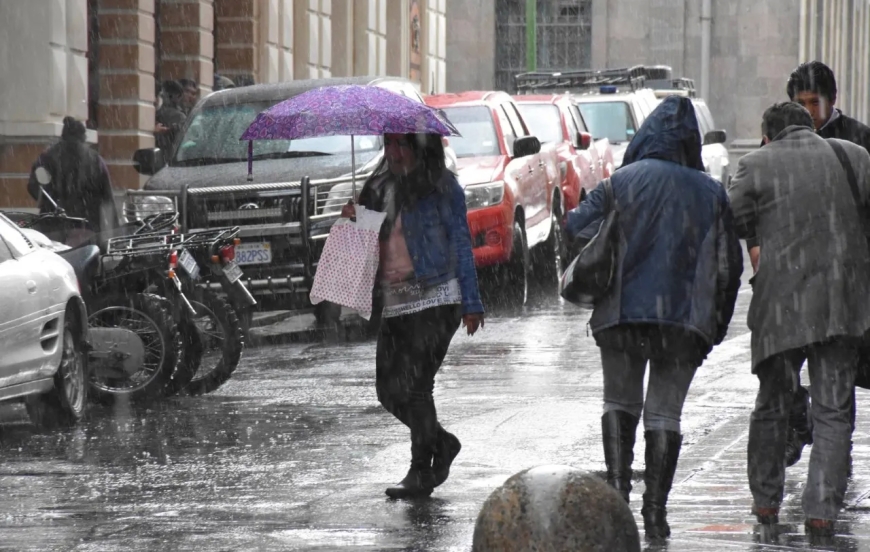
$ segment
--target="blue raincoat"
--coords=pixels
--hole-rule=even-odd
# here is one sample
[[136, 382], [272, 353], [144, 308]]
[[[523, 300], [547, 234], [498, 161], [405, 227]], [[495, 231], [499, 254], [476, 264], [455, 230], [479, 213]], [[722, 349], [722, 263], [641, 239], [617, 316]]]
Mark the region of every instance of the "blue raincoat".
[[[594, 333], [623, 324], [660, 324], [684, 329], [697, 334], [712, 346], [723, 340], [732, 317], [743, 268], [742, 250], [734, 230], [728, 196], [723, 186], [703, 172], [700, 134], [691, 99], [672, 96], [665, 99], [644, 122], [627, 148], [623, 166], [611, 176], [619, 217], [618, 265], [613, 284], [606, 295], [596, 302], [590, 324]], [[577, 208], [568, 213], [567, 233], [574, 238], [594, 235], [605, 213], [603, 187], [598, 186]]]

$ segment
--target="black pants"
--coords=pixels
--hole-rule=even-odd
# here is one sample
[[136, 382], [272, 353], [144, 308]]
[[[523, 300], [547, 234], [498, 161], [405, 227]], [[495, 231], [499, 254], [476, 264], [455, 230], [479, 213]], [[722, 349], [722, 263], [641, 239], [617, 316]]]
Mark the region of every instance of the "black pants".
[[438, 422], [433, 398], [434, 378], [446, 355], [451, 340], [459, 326], [461, 318], [461, 308], [458, 304], [430, 308], [415, 314], [383, 319], [377, 344], [376, 365], [376, 387], [378, 399], [385, 409], [410, 428], [412, 445], [412, 463], [430, 463], [432, 455], [437, 445], [440, 433], [444, 431]]

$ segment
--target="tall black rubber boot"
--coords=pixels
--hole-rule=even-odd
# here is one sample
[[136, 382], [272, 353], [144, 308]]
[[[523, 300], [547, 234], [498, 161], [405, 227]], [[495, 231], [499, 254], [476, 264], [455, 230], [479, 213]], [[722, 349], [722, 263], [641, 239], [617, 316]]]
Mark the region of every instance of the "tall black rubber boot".
[[671, 489], [678, 461], [682, 440], [681, 434], [672, 431], [657, 430], [645, 432], [645, 459], [646, 465], [644, 479], [646, 487], [643, 497], [643, 506], [641, 510], [646, 536], [651, 539], [661, 539], [670, 536], [670, 529], [666, 517], [667, 513], [666, 508], [669, 493]]
[[611, 410], [603, 415], [601, 419], [603, 444], [606, 468], [607, 472], [606, 477], [607, 483], [619, 492], [628, 503], [631, 489], [632, 465], [634, 457], [633, 449], [635, 442], [636, 429], [640, 419], [627, 412], [619, 410]]

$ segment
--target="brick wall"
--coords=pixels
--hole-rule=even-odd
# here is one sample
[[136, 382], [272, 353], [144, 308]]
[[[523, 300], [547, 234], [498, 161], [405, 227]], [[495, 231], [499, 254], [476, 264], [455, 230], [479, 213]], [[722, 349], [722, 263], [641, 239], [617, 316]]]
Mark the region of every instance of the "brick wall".
[[196, 81], [203, 92], [211, 91], [214, 80], [213, 62], [214, 56], [214, 11], [213, 0], [160, 0], [159, 20], [161, 51], [161, 79], [172, 79], [187, 78]]
[[259, 66], [259, 37], [258, 20], [260, 13], [258, 0], [214, 0], [215, 20], [215, 72], [237, 81], [258, 82]]
[[155, 35], [154, 0], [101, 0], [99, 6], [99, 67], [100, 91], [98, 112], [99, 132], [99, 149], [109, 168], [115, 188], [138, 189], [145, 180], [132, 167], [132, 154], [136, 149], [154, 146], [153, 134], [155, 110], [155, 95], [154, 72], [155, 61], [154, 42]]

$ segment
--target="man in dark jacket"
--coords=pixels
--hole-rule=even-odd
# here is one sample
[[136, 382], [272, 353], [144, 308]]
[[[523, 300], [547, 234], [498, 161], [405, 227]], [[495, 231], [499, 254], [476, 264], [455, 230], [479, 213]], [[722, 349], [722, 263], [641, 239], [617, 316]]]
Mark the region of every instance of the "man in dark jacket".
[[86, 129], [83, 123], [67, 116], [63, 121], [61, 140], [42, 153], [33, 164], [28, 184], [28, 191], [33, 198], [37, 200], [41, 212], [48, 212], [53, 208], [40, 194], [40, 183], [36, 180], [35, 172], [37, 168], [44, 167], [51, 176], [51, 183], [46, 186], [46, 190], [60, 207], [64, 209], [69, 216], [88, 219], [96, 232], [115, 228], [119, 222], [113, 194], [109, 172], [102, 158], [86, 144]]
[[187, 117], [183, 107], [184, 89], [178, 81], [168, 80], [163, 83], [161, 97], [163, 102], [155, 115], [156, 124], [154, 133], [157, 147], [164, 151], [164, 155], [170, 155], [175, 141], [182, 129]]
[[837, 98], [837, 85], [833, 71], [826, 65], [817, 60], [799, 65], [791, 74], [787, 84], [787, 92], [790, 99], [800, 104], [810, 112], [816, 132], [823, 138], [836, 138], [854, 143], [863, 147], [870, 152], [870, 127], [842, 113], [835, 105]]
[[783, 496], [786, 429], [802, 363], [807, 359], [810, 372], [814, 445], [802, 501], [808, 533], [831, 534], [847, 485], [851, 434], [850, 411], [857, 361], [857, 341], [870, 326], [870, 250], [864, 237], [861, 217], [843, 167], [831, 142], [837, 143], [848, 157], [858, 178], [859, 202], [870, 205], [870, 156], [862, 147], [840, 140], [826, 140], [814, 132], [811, 114], [795, 102], [776, 104], [765, 112], [762, 129], [766, 146], [741, 158], [729, 189], [737, 230], [741, 238], [756, 237], [761, 251], [748, 318], [751, 331], [752, 367], [760, 382], [755, 409], [751, 417], [748, 450], [748, 470], [755, 511], [760, 523], [776, 523]]
[[[822, 62], [812, 61], [798, 66], [790, 75], [787, 84], [787, 94], [791, 100], [800, 104], [810, 112], [813, 120], [813, 125], [818, 135], [824, 138], [835, 138], [848, 141], [863, 147], [870, 152], [870, 127], [842, 113], [835, 105], [837, 98], [837, 84], [833, 71]], [[786, 450], [786, 464], [791, 467], [800, 459], [804, 445], [812, 443], [812, 431], [809, 410], [809, 392], [803, 387], [798, 385], [792, 408]], [[755, 244], [750, 240], [750, 248]]]
[[[601, 353], [604, 376], [604, 413], [601, 421], [608, 482], [629, 500], [636, 427], [643, 412], [646, 464], [642, 514], [647, 537], [660, 538], [670, 535], [665, 508], [678, 460], [682, 439], [680, 421], [683, 404], [694, 374], [712, 348], [724, 339], [734, 308], [743, 268], [742, 250], [732, 225], [732, 216], [725, 188], [705, 173], [701, 156], [701, 138], [693, 105], [689, 98], [667, 97], [644, 122], [627, 148], [622, 167], [610, 177], [619, 218], [618, 263], [611, 288], [595, 304], [590, 324]], [[573, 238], [606, 215], [604, 186], [600, 185], [568, 215], [567, 231]], [[649, 387], [644, 401], [643, 386], [647, 361], [650, 365]]]

